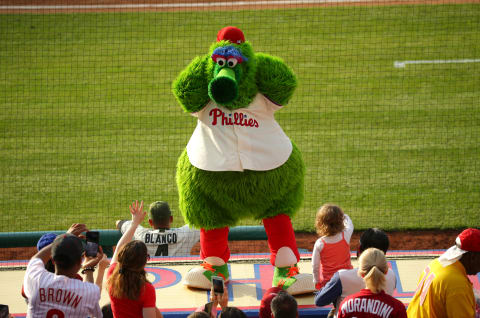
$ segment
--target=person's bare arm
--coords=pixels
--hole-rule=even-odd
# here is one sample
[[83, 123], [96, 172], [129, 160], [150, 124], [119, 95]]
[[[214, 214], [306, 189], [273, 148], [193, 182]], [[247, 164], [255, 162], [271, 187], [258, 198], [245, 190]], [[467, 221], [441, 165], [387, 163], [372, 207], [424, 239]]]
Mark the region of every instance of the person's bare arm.
[[212, 305], [212, 309], [210, 314], [212, 318], [215, 318], [217, 314], [217, 309], [218, 305], [220, 306], [222, 310], [228, 307], [228, 291], [225, 287], [224, 292], [225, 293], [218, 295], [214, 293], [213, 286], [212, 287], [210, 293], [210, 299], [213, 303]]
[[132, 240], [134, 233], [138, 226], [143, 220], [146, 214], [143, 210], [143, 201], [139, 204], [138, 200], [130, 205], [130, 211], [132, 219], [132, 224], [128, 229], [122, 236], [118, 242], [111, 262], [116, 263], [117, 262], [118, 254], [122, 247]]
[[218, 303], [222, 309], [222, 310], [228, 307], [228, 291], [225, 287], [224, 293], [220, 295], [218, 295], [219, 299]]
[[[53, 244], [49, 244], [35, 254], [32, 258], [40, 258], [43, 262], [45, 264], [50, 260], [51, 256], [51, 245]], [[81, 233], [82, 233], [89, 230], [88, 229], [85, 224], [81, 224], [75, 223], [67, 230], [67, 233], [69, 233], [78, 237], [81, 237]]]
[[107, 258], [106, 254], [104, 254], [103, 257], [98, 264], [98, 269], [97, 276], [95, 282], [96, 285], [102, 290], [105, 270], [109, 267], [110, 263], [110, 262]]
[[158, 308], [154, 308], [156, 309], [156, 318], [163, 318], [163, 316], [159, 309]]
[[89, 231], [85, 224], [73, 223], [71, 226], [67, 231], [67, 233], [69, 233], [83, 239], [86, 237], [80, 233], [82, 233], [88, 231]]
[[50, 259], [51, 257], [51, 250], [52, 244], [49, 244], [36, 253], [32, 258], [40, 258], [45, 265]]
[[156, 307], [151, 307], [147, 308], [143, 308], [142, 310], [143, 318], [163, 318], [163, 316], [159, 309]]
[[83, 270], [84, 268], [85, 281], [92, 283], [94, 283], [94, 278], [93, 274], [95, 266], [103, 259], [104, 255], [101, 246], [99, 246], [99, 249], [97, 254], [96, 257], [86, 257], [84, 262], [82, 265]]

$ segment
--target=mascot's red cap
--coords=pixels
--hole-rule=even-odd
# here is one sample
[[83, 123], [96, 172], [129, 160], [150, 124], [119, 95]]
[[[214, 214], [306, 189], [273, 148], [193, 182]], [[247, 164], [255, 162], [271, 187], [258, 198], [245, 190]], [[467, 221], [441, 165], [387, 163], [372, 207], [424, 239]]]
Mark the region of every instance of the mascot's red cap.
[[217, 42], [224, 40], [226, 40], [232, 43], [236, 44], [240, 44], [245, 42], [245, 38], [243, 32], [238, 28], [232, 26], [228, 26], [223, 28], [218, 32], [217, 37]]

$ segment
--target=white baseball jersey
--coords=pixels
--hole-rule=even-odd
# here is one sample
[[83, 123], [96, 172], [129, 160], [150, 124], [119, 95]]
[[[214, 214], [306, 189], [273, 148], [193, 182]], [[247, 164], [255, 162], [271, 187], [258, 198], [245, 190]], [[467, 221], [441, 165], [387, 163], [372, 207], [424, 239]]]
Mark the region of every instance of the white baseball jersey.
[[210, 171], [243, 171], [244, 169], [262, 171], [275, 169], [285, 163], [289, 158], [293, 148], [291, 142], [275, 119], [274, 112], [282, 107], [277, 105], [261, 94], [257, 94], [251, 104], [245, 108], [230, 110], [211, 101], [200, 111], [191, 115], [198, 117], [197, 126], [187, 145], [187, 153], [191, 164], [200, 169]]
[[[143, 241], [146, 245], [150, 256], [186, 256], [191, 255], [191, 249], [200, 239], [200, 230], [191, 229], [188, 225], [178, 228], [172, 228], [167, 230], [159, 229], [148, 229], [139, 225], [134, 234], [133, 239]], [[131, 225], [131, 221], [125, 221], [121, 227], [121, 232], [125, 233]]]
[[24, 280], [24, 290], [26, 295], [29, 300], [28, 305], [27, 318], [57, 318], [72, 317], [76, 318], [95, 317], [103, 317], [99, 304], [100, 296], [100, 288], [94, 284], [88, 282], [84, 282], [61, 275], [57, 275], [49, 272], [45, 269], [43, 261], [39, 258], [32, 258], [28, 264]]

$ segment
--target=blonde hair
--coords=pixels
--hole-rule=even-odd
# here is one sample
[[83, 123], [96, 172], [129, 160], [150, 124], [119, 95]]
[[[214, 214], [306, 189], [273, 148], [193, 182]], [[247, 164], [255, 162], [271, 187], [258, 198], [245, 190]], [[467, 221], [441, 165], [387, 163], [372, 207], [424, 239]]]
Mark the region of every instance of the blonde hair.
[[358, 275], [364, 279], [367, 288], [374, 293], [378, 293], [385, 289], [385, 275], [388, 270], [387, 262], [384, 254], [381, 250], [374, 248], [369, 248], [361, 253], [359, 260], [359, 264]]
[[316, 219], [315, 226], [317, 230], [317, 234], [321, 236], [332, 236], [343, 231], [345, 227], [344, 222], [344, 213], [341, 208], [335, 205], [331, 204], [324, 204], [318, 211], [316, 215]]

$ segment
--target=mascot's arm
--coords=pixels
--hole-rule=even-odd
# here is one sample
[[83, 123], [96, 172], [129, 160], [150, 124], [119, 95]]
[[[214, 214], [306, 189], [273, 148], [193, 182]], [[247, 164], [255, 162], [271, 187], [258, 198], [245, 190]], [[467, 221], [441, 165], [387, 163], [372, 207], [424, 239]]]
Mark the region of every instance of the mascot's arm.
[[256, 80], [259, 91], [261, 93], [277, 104], [282, 105], [286, 105], [292, 96], [297, 84], [296, 76], [290, 68], [286, 65], [282, 59], [265, 54], [257, 53], [256, 56], [257, 63]]
[[187, 112], [196, 112], [200, 110], [209, 102], [208, 89], [209, 77], [207, 71], [207, 67], [210, 56], [203, 56], [201, 57], [197, 57], [190, 63], [186, 69], [184, 69], [173, 83], [172, 88], [174, 94], [183, 109]]

